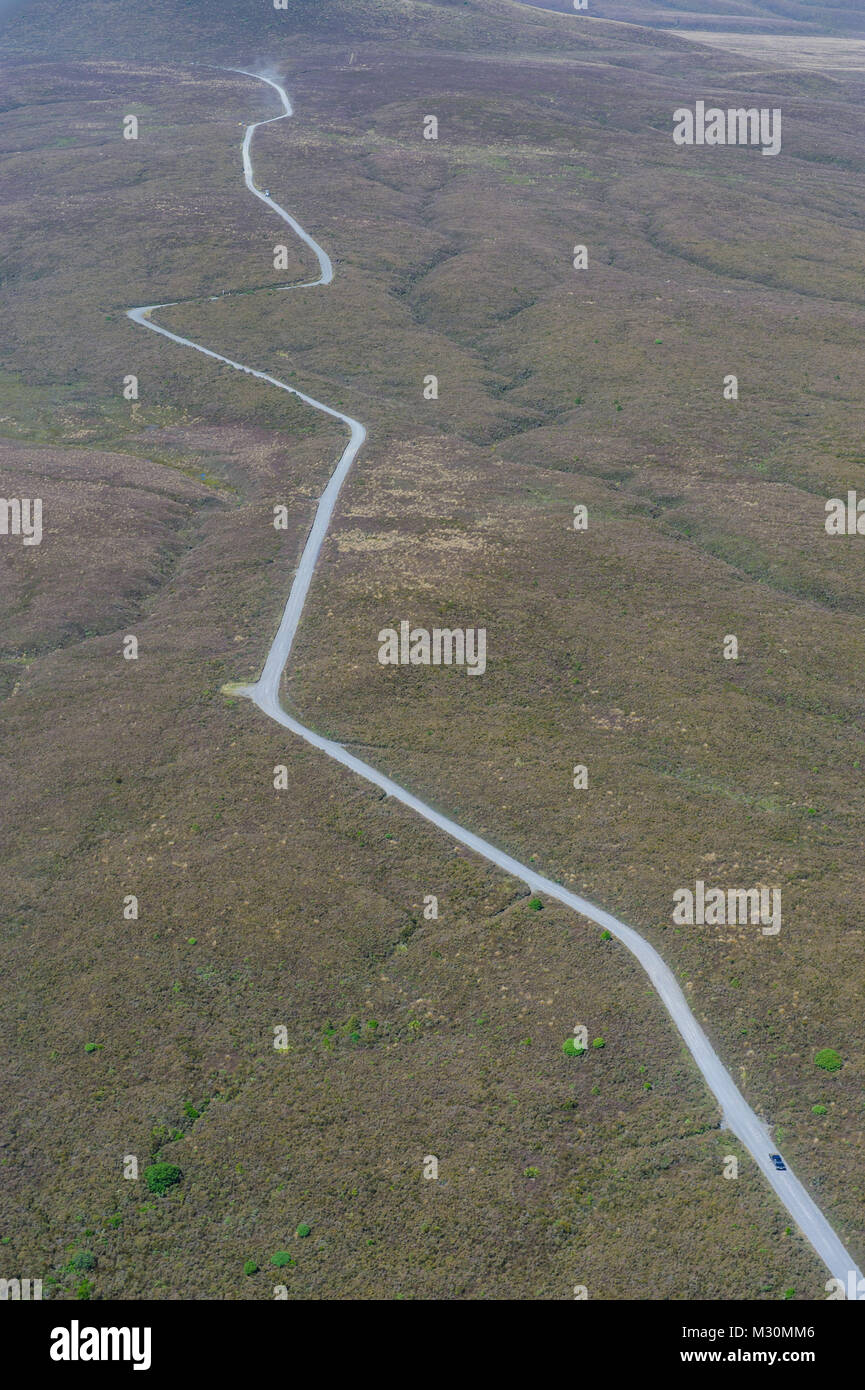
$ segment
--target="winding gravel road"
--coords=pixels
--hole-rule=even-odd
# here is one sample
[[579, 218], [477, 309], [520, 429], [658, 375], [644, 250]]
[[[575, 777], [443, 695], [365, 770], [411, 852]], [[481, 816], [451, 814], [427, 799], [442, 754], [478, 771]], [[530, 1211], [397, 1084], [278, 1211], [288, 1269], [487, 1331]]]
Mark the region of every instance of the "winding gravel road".
[[[849, 1275], [861, 1280], [862, 1274], [825, 1217], [792, 1171], [778, 1172], [769, 1159], [774, 1147], [767, 1126], [748, 1105], [694, 1017], [673, 974], [656, 950], [631, 928], [607, 912], [543, 876], [440, 813], [339, 744], [317, 734], [287, 714], [279, 702], [280, 683], [341, 486], [367, 435], [362, 423], [269, 374], [254, 369], [166, 329], [152, 320], [153, 311], [176, 304], [176, 300], [128, 310], [128, 318], [158, 334], [298, 397], [314, 409], [346, 424], [350, 438], [320, 499], [276, 635], [257, 684], [236, 688], [273, 720], [381, 790], [441, 830], [445, 835], [492, 863], [539, 894], [554, 899], [611, 932], [638, 959], [653, 984], [720, 1107], [724, 1124], [741, 1140], [799, 1228], [830, 1271], [847, 1288]], [[278, 287], [286, 290], [328, 285], [333, 279], [333, 265], [323, 249], [282, 206], [255, 186], [251, 150], [255, 130], [291, 116], [293, 107], [283, 87], [275, 80], [239, 69], [224, 69], [265, 82], [277, 93], [283, 108], [279, 115], [247, 126], [242, 143], [243, 176], [248, 189], [286, 222], [316, 257], [320, 274], [309, 282]]]

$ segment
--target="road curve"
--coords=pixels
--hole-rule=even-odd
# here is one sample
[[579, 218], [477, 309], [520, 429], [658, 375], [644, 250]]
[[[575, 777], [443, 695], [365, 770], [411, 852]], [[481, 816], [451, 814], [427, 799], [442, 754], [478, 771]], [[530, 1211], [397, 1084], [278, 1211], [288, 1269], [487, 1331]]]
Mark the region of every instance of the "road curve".
[[[609, 913], [540, 874], [442, 814], [337, 743], [320, 735], [287, 714], [280, 703], [279, 689], [319, 555], [342, 484], [367, 435], [362, 423], [267, 373], [261, 372], [173, 332], [152, 321], [152, 312], [178, 302], [170, 301], [127, 310], [128, 318], [182, 346], [187, 347], [292, 394], [315, 409], [346, 424], [350, 438], [319, 501], [274, 641], [267, 655], [260, 679], [253, 685], [237, 687], [234, 693], [248, 697], [261, 711], [294, 734], [375, 786], [441, 830], [445, 834], [537, 892], [555, 900], [609, 931], [639, 959], [719, 1105], [723, 1124], [740, 1139], [796, 1224], [835, 1278], [847, 1288], [850, 1275], [859, 1280], [863, 1275], [817, 1205], [790, 1169], [779, 1173], [768, 1157], [774, 1148], [768, 1128], [747, 1103], [696, 1020], [673, 973], [656, 950], [634, 930]], [[320, 270], [316, 280], [276, 287], [282, 289], [303, 289], [331, 283], [334, 271], [328, 255], [285, 208], [255, 186], [250, 146], [257, 128], [292, 116], [292, 105], [283, 87], [275, 80], [240, 69], [223, 69], [266, 82], [279, 96], [283, 109], [280, 115], [247, 125], [242, 144], [243, 178], [248, 189], [285, 221], [314, 254]]]

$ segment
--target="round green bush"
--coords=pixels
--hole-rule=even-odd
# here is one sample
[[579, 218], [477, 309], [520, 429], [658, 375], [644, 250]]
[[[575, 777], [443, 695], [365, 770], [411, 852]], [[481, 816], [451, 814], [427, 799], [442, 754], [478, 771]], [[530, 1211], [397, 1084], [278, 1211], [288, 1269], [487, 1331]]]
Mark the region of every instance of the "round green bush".
[[307, 1237], [311, 1234], [311, 1230], [310, 1226], [302, 1222], [297, 1228], [296, 1235], [301, 1238]]
[[605, 1039], [602, 1037], [598, 1037], [593, 1040], [592, 1046], [595, 1048], [603, 1048], [605, 1045]]
[[279, 1268], [294, 1266], [295, 1262], [291, 1255], [287, 1252], [281, 1251], [275, 1254], [271, 1260], [271, 1264]]
[[254, 1261], [250, 1260], [244, 1264], [244, 1275], [251, 1276], [258, 1272], [259, 1266]]
[[181, 1169], [175, 1165], [165, 1162], [161, 1162], [150, 1166], [146, 1169], [144, 1175], [147, 1186], [151, 1192], [161, 1195], [180, 1182], [183, 1175]]
[[815, 1055], [814, 1061], [817, 1066], [829, 1072], [834, 1072], [840, 1069], [842, 1065], [842, 1059], [838, 1053], [832, 1048], [824, 1048]]
[[827, 1107], [824, 1105], [819, 1103], [812, 1106], [812, 1112], [816, 1115], [823, 1115], [827, 1113]]
[[71, 1270], [86, 1272], [95, 1269], [96, 1265], [96, 1259], [92, 1253], [85, 1250], [75, 1252], [70, 1261], [68, 1267]]
[[563, 1051], [566, 1056], [580, 1056], [584, 1054], [585, 1049], [579, 1045], [573, 1037], [569, 1037], [563, 1044]]

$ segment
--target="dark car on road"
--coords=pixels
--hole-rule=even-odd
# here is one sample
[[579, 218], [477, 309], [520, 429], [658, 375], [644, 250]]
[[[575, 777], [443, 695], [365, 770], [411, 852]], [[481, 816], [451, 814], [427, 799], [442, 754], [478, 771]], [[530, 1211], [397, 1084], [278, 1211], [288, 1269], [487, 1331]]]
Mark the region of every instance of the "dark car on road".
[[771, 1160], [778, 1171], [786, 1171], [786, 1165], [780, 1155], [776, 1153], [770, 1155]]

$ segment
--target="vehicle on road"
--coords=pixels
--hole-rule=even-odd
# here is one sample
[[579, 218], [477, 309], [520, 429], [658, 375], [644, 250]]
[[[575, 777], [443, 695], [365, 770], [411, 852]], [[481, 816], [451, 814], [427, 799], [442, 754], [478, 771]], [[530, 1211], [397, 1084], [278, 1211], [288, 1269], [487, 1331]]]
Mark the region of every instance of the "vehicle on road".
[[776, 1153], [774, 1153], [769, 1156], [771, 1160], [778, 1171], [786, 1171], [786, 1165], [780, 1155]]

